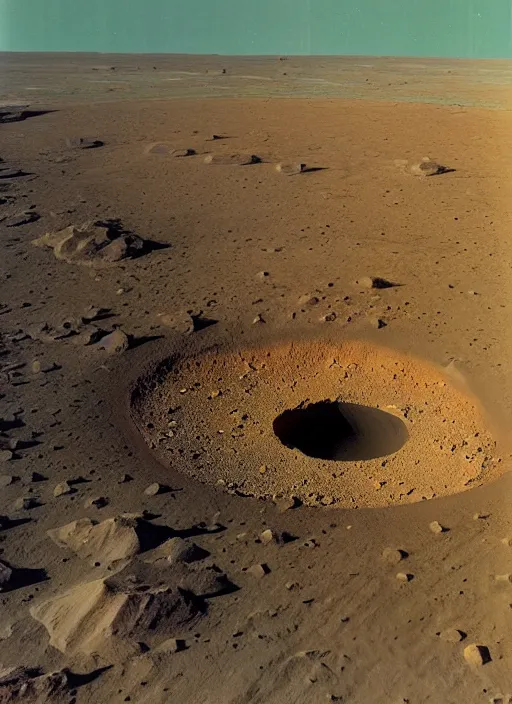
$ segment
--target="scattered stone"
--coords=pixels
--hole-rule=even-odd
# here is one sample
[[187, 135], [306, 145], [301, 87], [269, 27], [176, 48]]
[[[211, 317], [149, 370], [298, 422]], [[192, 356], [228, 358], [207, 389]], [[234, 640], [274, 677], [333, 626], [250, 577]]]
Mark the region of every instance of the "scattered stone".
[[300, 305], [309, 306], [311, 307], [317, 305], [320, 301], [320, 299], [316, 296], [312, 296], [308, 294], [304, 295], [299, 298], [299, 303]]
[[384, 549], [382, 555], [383, 559], [390, 565], [396, 565], [400, 563], [404, 559], [409, 555], [405, 551], [388, 547]]
[[421, 162], [410, 167], [410, 172], [415, 175], [424, 176], [431, 176], [438, 175], [450, 172], [454, 170], [428, 158], [429, 157], [424, 157]]
[[196, 150], [191, 148], [177, 148], [167, 143], [155, 143], [145, 150], [147, 154], [155, 154], [163, 156], [184, 157], [196, 155]]
[[510, 584], [512, 581], [511, 575], [507, 573], [508, 574], [496, 575], [494, 576], [494, 580], [499, 583], [503, 583]]
[[15, 476], [11, 475], [0, 475], [0, 488], [4, 488], [13, 484], [14, 484], [17, 478]]
[[0, 450], [0, 463], [5, 462], [11, 460], [13, 456], [13, 452], [10, 450], [6, 449], [4, 450]]
[[180, 652], [186, 649], [186, 641], [182, 639], [171, 638], [166, 640], [158, 646], [155, 650], [155, 652], [160, 653], [170, 653], [172, 654]]
[[81, 316], [81, 321], [85, 323], [89, 323], [97, 320], [102, 319], [107, 316], [110, 312], [109, 308], [98, 307], [91, 305], [84, 310]]
[[38, 482], [47, 481], [47, 477], [36, 471], [33, 471], [31, 475], [31, 482]]
[[94, 497], [90, 497], [85, 500], [84, 505], [85, 508], [89, 508], [94, 507], [99, 509], [103, 508], [109, 504], [108, 498], [101, 496]]
[[278, 509], [279, 513], [283, 513], [288, 510], [294, 509], [299, 505], [299, 501], [296, 497], [292, 496], [287, 497], [275, 495], [272, 500]]
[[183, 311], [173, 314], [162, 313], [158, 315], [160, 324], [175, 330], [182, 334], [188, 334], [194, 332], [194, 324], [190, 315], [186, 311]]
[[356, 285], [362, 288], [373, 289], [385, 289], [395, 287], [400, 285], [381, 277], [363, 277], [355, 281]]
[[132, 476], [128, 474], [124, 474], [120, 479], [118, 482], [120, 484], [127, 483], [133, 481], [133, 477]]
[[0, 561], [0, 592], [5, 590], [9, 585], [12, 575], [12, 569], [4, 562]]
[[412, 581], [413, 577], [415, 576], [409, 573], [403, 573], [401, 572], [396, 574], [396, 578], [399, 582], [406, 583]]
[[28, 496], [24, 497], [21, 497], [16, 500], [14, 504], [14, 509], [18, 511], [19, 510], [30, 510], [37, 507], [41, 505], [39, 497], [33, 496]]
[[88, 346], [97, 343], [104, 338], [107, 334], [104, 330], [93, 325], [86, 325], [81, 328], [79, 333], [73, 337], [73, 343], [78, 346]]
[[177, 536], [166, 541], [155, 550], [146, 562], [151, 564], [164, 560], [172, 564], [176, 564], [181, 563], [190, 564], [201, 561], [210, 556], [210, 553], [206, 550], [194, 543], [189, 543], [185, 540]]
[[298, 588], [299, 584], [296, 582], [288, 582], [285, 584], [285, 588], [290, 591], [294, 590], [294, 589]]
[[255, 564], [247, 569], [247, 572], [257, 579], [263, 578], [267, 574], [271, 571], [266, 564]]
[[505, 546], [510, 547], [512, 546], [512, 537], [506, 537], [501, 540], [501, 541]]
[[432, 533], [436, 534], [440, 534], [444, 532], [447, 532], [448, 529], [444, 527], [437, 521], [434, 521], [429, 524], [429, 528]]
[[164, 492], [166, 488], [157, 482], [155, 482], [147, 487], [144, 491], [145, 496], [154, 496]]
[[260, 539], [263, 544], [267, 544], [273, 542], [275, 539], [274, 533], [269, 529], [267, 529], [261, 533], [260, 538]]
[[281, 162], [276, 165], [275, 170], [286, 175], [294, 175], [299, 174], [305, 172], [307, 168], [305, 163], [293, 162]]
[[256, 275], [258, 279], [263, 280], [265, 280], [269, 278], [270, 277], [270, 273], [267, 271], [261, 271]]
[[478, 512], [473, 515], [473, 520], [485, 520], [489, 518], [489, 514], [486, 514]]
[[109, 354], [120, 354], [124, 352], [129, 348], [130, 342], [128, 335], [119, 329], [115, 329], [115, 330], [101, 338], [98, 344], [100, 348], [105, 350]]
[[252, 323], [254, 324], [265, 323], [265, 321], [261, 313], [260, 313], [253, 319]]
[[224, 165], [237, 165], [241, 166], [261, 163], [261, 158], [256, 155], [246, 154], [237, 154], [210, 154], [205, 157], [204, 162], [205, 164]]
[[66, 138], [66, 144], [69, 148], [82, 149], [93, 149], [98, 148], [104, 146], [104, 142], [98, 139], [85, 138], [79, 137], [73, 137], [69, 138]]
[[41, 362], [37, 360], [35, 360], [32, 362], [31, 369], [32, 373], [37, 374], [41, 372]]
[[333, 312], [328, 313], [321, 317], [320, 320], [322, 322], [332, 322], [336, 320], [336, 314], [333, 310]]
[[53, 494], [56, 498], [64, 495], [68, 495], [73, 493], [77, 490], [71, 487], [67, 481], [65, 481], [56, 485], [53, 491]]
[[467, 634], [461, 630], [451, 628], [453, 629], [447, 629], [443, 631], [439, 634], [440, 639], [446, 642], [452, 643], [456, 643], [460, 642], [465, 639]]
[[483, 645], [472, 644], [467, 646], [464, 650], [464, 657], [466, 661], [469, 664], [476, 667], [482, 666], [491, 661], [492, 660], [489, 649]]

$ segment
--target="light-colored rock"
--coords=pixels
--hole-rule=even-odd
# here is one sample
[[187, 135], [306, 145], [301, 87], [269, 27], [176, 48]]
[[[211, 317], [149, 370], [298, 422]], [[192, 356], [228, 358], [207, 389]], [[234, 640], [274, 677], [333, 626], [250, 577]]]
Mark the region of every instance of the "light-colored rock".
[[69, 549], [76, 553], [79, 557], [92, 563], [98, 562], [104, 567], [130, 560], [141, 551], [141, 545], [139, 535], [140, 531], [151, 526], [136, 515], [124, 514], [117, 517], [107, 519], [98, 524], [87, 518], [79, 519], [56, 529], [48, 530], [47, 535], [60, 547]]
[[175, 564], [182, 563], [189, 564], [200, 561], [208, 557], [210, 553], [196, 544], [175, 536], [166, 541], [152, 552], [151, 556], [145, 562], [152, 564], [164, 560], [171, 564]]
[[109, 354], [121, 354], [129, 348], [129, 338], [121, 329], [115, 329], [115, 330], [101, 338], [98, 344], [100, 348], [105, 350]]
[[453, 643], [457, 643], [462, 641], [467, 636], [464, 632], [458, 629], [451, 628], [443, 631], [439, 634], [440, 639], [446, 642]]
[[67, 481], [65, 481], [56, 485], [53, 491], [54, 497], [59, 497], [65, 495], [72, 494], [75, 490], [71, 487]]
[[6, 449], [4, 450], [0, 450], [0, 463], [6, 462], [12, 459], [13, 455], [13, 451]]
[[166, 653], [173, 654], [181, 651], [186, 649], [186, 641], [182, 639], [170, 638], [161, 643], [156, 649], [155, 647], [155, 652], [160, 653]]
[[0, 560], [0, 592], [5, 590], [8, 586], [12, 576], [13, 570], [5, 563]]
[[384, 561], [391, 565], [396, 565], [400, 563], [404, 559], [404, 555], [403, 551], [389, 547], [386, 547], [382, 553], [382, 557]]
[[145, 496], [154, 496], [159, 494], [162, 493], [163, 489], [162, 485], [157, 482], [155, 482], [147, 487], [144, 491]]
[[413, 575], [409, 573], [406, 573], [400, 572], [396, 574], [396, 578], [399, 582], [404, 583], [406, 583], [412, 581], [413, 577]]
[[288, 175], [296, 175], [305, 172], [307, 168], [305, 163], [295, 162], [281, 162], [276, 165], [276, 171], [283, 174]]
[[437, 521], [434, 521], [429, 524], [429, 528], [431, 532], [435, 534], [439, 534], [444, 533], [446, 529]]
[[98, 656], [111, 662], [113, 658], [122, 659], [139, 653], [137, 641], [146, 638], [150, 624], [156, 624], [160, 632], [174, 632], [182, 630], [186, 624], [198, 617], [190, 609], [181, 593], [166, 586], [160, 586], [140, 589], [141, 585], [128, 575], [124, 576], [117, 575], [108, 579], [101, 579], [81, 584], [63, 593], [31, 607], [30, 613], [33, 618], [44, 625], [50, 637], [50, 645], [68, 656], [81, 655]]
[[94, 497], [89, 497], [85, 500], [84, 505], [85, 508], [90, 508], [94, 507], [98, 509], [103, 508], [108, 505], [109, 501], [107, 497], [101, 496], [92, 496]]
[[267, 565], [261, 564], [255, 564], [247, 569], [247, 573], [258, 579], [263, 578], [270, 571]]
[[39, 360], [35, 360], [32, 362], [31, 369], [32, 373], [36, 374], [40, 372], [41, 372], [41, 363]]
[[14, 506], [14, 510], [29, 510], [36, 507], [40, 505], [39, 497], [35, 496], [23, 496], [25, 497], [20, 497], [15, 501]]
[[47, 233], [41, 237], [32, 241], [33, 246], [52, 248], [55, 257], [65, 262], [94, 267], [110, 266], [124, 259], [136, 256], [143, 252], [146, 244], [140, 237], [120, 231], [117, 224], [95, 222], [83, 224], [80, 228], [72, 225], [62, 230]]
[[438, 175], [449, 172], [451, 170], [448, 167], [444, 166], [428, 157], [424, 157], [420, 163], [412, 165], [410, 168], [410, 172], [415, 175], [422, 176], [429, 176]]
[[480, 667], [491, 661], [491, 656], [488, 648], [485, 645], [471, 644], [464, 649], [464, 657], [467, 663], [475, 667]]
[[0, 488], [4, 488], [11, 485], [16, 482], [16, 478], [12, 475], [0, 475]]
[[284, 513], [285, 511], [293, 509], [297, 505], [297, 501], [296, 497], [290, 496], [280, 496], [274, 495], [272, 500], [275, 505], [280, 513]]
[[270, 529], [266, 529], [261, 533], [260, 538], [261, 542], [264, 544], [268, 544], [274, 541], [275, 539], [274, 533]]
[[204, 164], [225, 165], [237, 165], [242, 166], [260, 163], [261, 159], [257, 155], [235, 153], [233, 154], [224, 154], [218, 153], [216, 154], [208, 154], [204, 159]]

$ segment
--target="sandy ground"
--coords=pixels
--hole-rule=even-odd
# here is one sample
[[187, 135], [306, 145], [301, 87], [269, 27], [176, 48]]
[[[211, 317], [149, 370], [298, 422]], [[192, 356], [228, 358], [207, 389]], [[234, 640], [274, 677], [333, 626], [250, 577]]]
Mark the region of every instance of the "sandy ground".
[[[1, 343], [1, 594], [0, 701], [220, 704], [304, 702], [474, 704], [512, 699], [512, 610], [509, 428], [512, 410], [510, 317], [511, 115], [505, 110], [420, 103], [322, 98], [242, 98], [108, 101], [98, 88], [95, 102], [49, 100], [30, 106], [44, 113], [0, 125]], [[388, 411], [407, 428], [407, 441], [387, 458], [312, 459], [278, 442], [271, 420], [301, 404], [339, 399]], [[109, 237], [127, 232], [165, 246], [107, 263], [98, 225], [84, 255], [69, 246], [86, 236], [70, 229], [67, 247], [34, 247], [31, 241], [68, 227], [117, 220]], [[435, 176], [417, 176], [410, 170], [427, 156], [450, 169]], [[276, 170], [277, 163], [305, 164], [313, 170], [289, 176]], [[100, 139], [103, 145], [84, 150], [66, 138]], [[238, 165], [239, 155], [258, 155], [260, 163]], [[367, 498], [346, 509], [356, 489]], [[302, 481], [315, 484], [313, 502]], [[383, 287], [372, 276], [400, 285]]]

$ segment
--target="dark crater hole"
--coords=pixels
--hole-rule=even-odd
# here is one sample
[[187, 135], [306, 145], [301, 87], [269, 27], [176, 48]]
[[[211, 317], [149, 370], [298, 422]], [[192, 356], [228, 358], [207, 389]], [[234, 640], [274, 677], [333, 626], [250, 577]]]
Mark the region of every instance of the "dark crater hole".
[[408, 439], [408, 431], [403, 421], [392, 414], [373, 407], [339, 401], [326, 400], [307, 405], [303, 402], [294, 409], [286, 410], [273, 420], [273, 430], [278, 439], [287, 447], [298, 450], [307, 456], [324, 460], [345, 461], [357, 461], [374, 459], [392, 454], [401, 449]]

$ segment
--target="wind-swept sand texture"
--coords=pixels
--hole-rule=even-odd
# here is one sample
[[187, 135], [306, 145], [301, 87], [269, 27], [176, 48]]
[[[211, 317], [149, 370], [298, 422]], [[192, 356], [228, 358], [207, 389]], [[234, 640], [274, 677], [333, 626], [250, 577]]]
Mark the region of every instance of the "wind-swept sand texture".
[[[180, 704], [369, 704], [496, 704], [512, 697], [512, 529], [509, 431], [512, 410], [511, 181], [511, 113], [489, 108], [510, 105], [510, 91], [502, 82], [507, 65], [384, 60], [242, 60], [141, 57], [139, 70], [123, 57], [11, 57], [5, 61], [7, 107], [0, 109], [0, 598], [0, 702]], [[57, 259], [59, 248], [68, 235], [72, 254]]]

